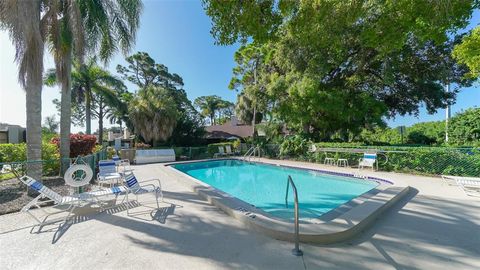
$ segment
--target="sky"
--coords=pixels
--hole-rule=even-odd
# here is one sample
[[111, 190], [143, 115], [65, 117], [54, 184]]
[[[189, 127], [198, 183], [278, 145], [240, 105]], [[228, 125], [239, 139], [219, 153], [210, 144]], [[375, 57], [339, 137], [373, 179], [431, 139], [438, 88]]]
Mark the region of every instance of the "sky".
[[[201, 5], [201, 1], [165, 1], [145, 0], [140, 28], [138, 32], [136, 44], [131, 52], [142, 51], [148, 52], [152, 58], [168, 67], [170, 72], [179, 74], [184, 80], [184, 88], [187, 92], [189, 99], [194, 100], [197, 96], [210, 95], [217, 95], [235, 103], [237, 92], [228, 89], [228, 84], [232, 75], [232, 69], [235, 65], [233, 57], [239, 45], [225, 46], [214, 45], [214, 40], [210, 34], [211, 24], [210, 18], [206, 15]], [[17, 82], [17, 66], [14, 60], [15, 51], [8, 37], [8, 33], [0, 31], [0, 122], [25, 126], [26, 119], [25, 106], [25, 94]], [[462, 89], [458, 95], [456, 103], [452, 107], [452, 114], [478, 105], [480, 100], [480, 86], [477, 82], [473, 87]], [[411, 125], [418, 122], [440, 120], [445, 119], [445, 110], [440, 108], [436, 114], [430, 115], [423, 109], [418, 117], [409, 116], [392, 119], [387, 121], [390, 126]], [[42, 119], [53, 114], [59, 120], [58, 112], [52, 102], [54, 98], [60, 99], [59, 87], [44, 87], [42, 94]], [[117, 64], [126, 65], [125, 56], [118, 53], [106, 67], [115, 74]], [[480, 14], [477, 10], [472, 18], [468, 29], [480, 24]], [[45, 64], [45, 70], [54, 66], [52, 57], [46, 51]], [[85, 129], [81, 127], [72, 127], [72, 132], [78, 132]], [[93, 120], [92, 125], [93, 130], [98, 128], [97, 120]], [[130, 91], [136, 90], [133, 85], [127, 84]]]

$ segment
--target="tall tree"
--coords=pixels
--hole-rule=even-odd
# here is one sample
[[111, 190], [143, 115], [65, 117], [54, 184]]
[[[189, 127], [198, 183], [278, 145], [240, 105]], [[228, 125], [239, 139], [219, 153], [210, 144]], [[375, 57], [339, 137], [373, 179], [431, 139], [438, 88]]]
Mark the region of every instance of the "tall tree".
[[201, 115], [210, 119], [210, 125], [215, 125], [216, 123], [215, 119], [216, 113], [217, 112], [221, 109], [223, 104], [224, 104], [224, 100], [220, 97], [216, 95], [211, 95], [209, 96], [201, 96], [196, 98], [194, 102], [195, 106], [197, 106], [200, 110]]
[[[265, 86], [259, 77], [260, 77], [262, 72], [265, 72], [266, 65], [265, 64], [271, 56], [271, 52], [267, 46], [258, 46], [255, 44], [249, 44], [243, 46], [235, 53], [234, 58], [237, 65], [233, 70], [233, 75], [234, 75], [229, 84], [229, 89], [234, 89], [241, 92], [238, 98], [239, 105], [238, 103], [237, 109], [243, 121], [250, 120], [248, 121], [252, 126], [252, 137], [256, 136], [255, 125], [261, 121], [257, 119], [257, 115], [263, 115], [266, 109], [265, 90]], [[244, 111], [244, 113], [240, 111], [247, 109], [246, 105], [251, 112], [251, 113]]]
[[[246, 98], [255, 103], [265, 98], [268, 111], [272, 110], [275, 116], [296, 130], [323, 138], [328, 138], [339, 133], [346, 140], [365, 127], [380, 125], [383, 117], [408, 114], [417, 114], [420, 106], [424, 105], [430, 113], [453, 102], [456, 93], [444, 93], [441, 84], [447, 81], [463, 86], [472, 83], [461, 78], [469, 70], [451, 60], [450, 54], [452, 42], [448, 41], [448, 32], [465, 27], [473, 10], [477, 5], [478, 1], [460, 1], [446, 5], [440, 2], [423, 1], [394, 1], [380, 2], [348, 1], [249, 1], [240, 3], [225, 3], [215, 0], [208, 0], [203, 3], [214, 23], [212, 31], [217, 43], [224, 44], [253, 39], [253, 43], [241, 48], [237, 55], [250, 46], [269, 49], [266, 57], [260, 59], [262, 64], [257, 80], [264, 89], [251, 86], [246, 79], [253, 77], [243, 68], [239, 68], [240, 78], [234, 78], [233, 83], [239, 83]], [[256, 55], [247, 55], [245, 63], [252, 63]]]
[[[107, 111], [107, 106], [111, 107], [122, 106], [119, 96], [126, 92], [126, 88], [122, 81], [106, 70], [97, 65], [95, 56], [83, 64], [77, 61], [74, 62], [72, 74], [72, 97], [75, 97], [76, 105], [84, 103], [85, 109], [86, 134], [91, 134], [91, 125], [92, 113], [96, 113], [97, 118], [99, 121], [99, 126], [103, 127], [103, 119]], [[58, 83], [56, 70], [52, 69], [47, 71], [44, 81], [46, 85], [52, 85]], [[102, 127], [99, 131], [102, 132]]]
[[[117, 65], [117, 70], [123, 78], [135, 84], [140, 88], [139, 92], [149, 87], [162, 88], [167, 92], [169, 97], [173, 100], [177, 110], [177, 120], [175, 124], [175, 128], [171, 136], [167, 139], [167, 143], [174, 144], [189, 144], [193, 143], [201, 138], [204, 132], [202, 120], [190, 101], [187, 96], [183, 86], [183, 80], [181, 76], [175, 73], [171, 73], [165, 65], [157, 63], [146, 52], [138, 52], [130, 56], [125, 60], [130, 64], [126, 66]], [[135, 131], [137, 126], [133, 124]]]
[[38, 0], [26, 1], [8, 0], [0, 1], [0, 29], [8, 31], [16, 50], [15, 60], [18, 65], [18, 79], [21, 86], [26, 92], [26, 124], [27, 128], [26, 132], [27, 148], [27, 174], [32, 177], [41, 181], [42, 167], [41, 162], [33, 163], [31, 162], [41, 160], [41, 143], [42, 139], [41, 126], [41, 112], [42, 104], [41, 97], [42, 83], [43, 61], [44, 42], [41, 29], [44, 27], [44, 23], [41, 19], [42, 7], [42, 1]]
[[71, 121], [71, 71], [73, 52], [77, 53], [78, 61], [82, 62], [84, 51], [98, 54], [101, 60], [107, 62], [119, 47], [125, 54], [130, 49], [135, 39], [137, 29], [139, 25], [139, 17], [142, 7], [141, 0], [119, 1], [108, 0], [104, 1], [81, 1], [67, 0], [65, 1], [45, 1], [45, 6], [49, 8], [45, 15], [48, 25], [45, 32], [50, 43], [56, 66], [57, 76], [62, 88], [60, 131], [60, 153], [62, 160], [69, 157], [69, 140]]
[[59, 126], [59, 122], [56, 120], [55, 115], [53, 115], [45, 117], [44, 121], [44, 125], [47, 130], [51, 133], [57, 133], [58, 128]]
[[173, 88], [175, 89], [183, 87], [183, 79], [178, 74], [169, 72], [168, 67], [162, 64], [156, 63], [154, 59], [150, 57], [148, 53], [144, 52], [138, 52], [124, 59], [129, 63], [127, 67], [120, 65], [117, 66], [117, 72], [121, 74], [123, 78], [135, 84], [140, 88], [146, 88], [152, 85], [161, 86], [165, 88]]
[[147, 88], [143, 88], [138, 91], [138, 95], [131, 101], [129, 109], [129, 115], [135, 127], [135, 131], [147, 142], [155, 146], [158, 141], [166, 141], [171, 135], [176, 125], [178, 113], [175, 102], [168, 90], [162, 87], [154, 86], [148, 86]]

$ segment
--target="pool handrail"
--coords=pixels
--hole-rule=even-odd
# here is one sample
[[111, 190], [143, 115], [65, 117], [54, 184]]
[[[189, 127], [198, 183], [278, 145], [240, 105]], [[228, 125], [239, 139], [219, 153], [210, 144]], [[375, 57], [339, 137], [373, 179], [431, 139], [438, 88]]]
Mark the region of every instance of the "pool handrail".
[[287, 183], [286, 194], [285, 200], [286, 208], [288, 208], [288, 201], [287, 203], [289, 187], [291, 184], [294, 196], [294, 214], [295, 240], [295, 247], [292, 251], [292, 254], [296, 256], [302, 256], [303, 252], [299, 249], [299, 213], [298, 196], [297, 189], [290, 175], [288, 175]]

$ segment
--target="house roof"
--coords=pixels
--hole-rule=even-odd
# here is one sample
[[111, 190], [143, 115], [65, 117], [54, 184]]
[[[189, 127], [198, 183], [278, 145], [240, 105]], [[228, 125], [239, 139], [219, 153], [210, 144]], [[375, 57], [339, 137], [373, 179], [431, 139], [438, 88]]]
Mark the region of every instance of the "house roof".
[[225, 124], [219, 125], [207, 126], [206, 129], [207, 133], [206, 138], [209, 139], [229, 139], [232, 137], [243, 138], [252, 137], [252, 125], [239, 124], [235, 125], [230, 122], [232, 121], [227, 121]]

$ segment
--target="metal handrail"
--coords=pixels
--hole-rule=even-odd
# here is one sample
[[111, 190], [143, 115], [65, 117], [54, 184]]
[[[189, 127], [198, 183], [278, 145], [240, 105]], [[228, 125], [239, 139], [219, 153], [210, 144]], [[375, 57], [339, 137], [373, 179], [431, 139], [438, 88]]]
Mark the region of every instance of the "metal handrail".
[[299, 213], [298, 196], [297, 189], [290, 175], [288, 175], [286, 191], [285, 202], [286, 208], [288, 208], [288, 200], [287, 202], [288, 196], [289, 186], [291, 185], [293, 190], [294, 198], [294, 216], [295, 236], [295, 247], [292, 251], [292, 254], [296, 256], [302, 256], [303, 252], [299, 249]]
[[243, 158], [245, 161], [248, 157], [248, 161], [250, 161], [251, 157], [254, 156], [256, 151], [258, 151], [258, 158], [260, 158], [261, 154], [260, 150], [260, 146], [252, 146], [245, 154]]
[[247, 157], [248, 156], [252, 155], [251, 154], [251, 152], [253, 152], [255, 148], [253, 145], [252, 147], [248, 149], [246, 153], [244, 154], [243, 159], [245, 160]]

